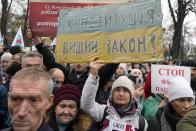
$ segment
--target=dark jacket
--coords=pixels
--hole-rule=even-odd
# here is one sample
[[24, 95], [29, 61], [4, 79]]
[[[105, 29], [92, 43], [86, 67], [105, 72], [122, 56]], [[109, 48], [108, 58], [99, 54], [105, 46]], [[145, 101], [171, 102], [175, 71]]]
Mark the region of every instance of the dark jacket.
[[[148, 131], [170, 131], [171, 128], [171, 131], [176, 131], [176, 125], [181, 118], [181, 117], [178, 116], [170, 103], [168, 103], [165, 107], [158, 110], [154, 118], [148, 121]], [[167, 121], [164, 121], [165, 120]]]
[[111, 89], [109, 89], [106, 91], [105, 92], [104, 88], [101, 88], [97, 94], [96, 96], [96, 100], [95, 98], [96, 102], [98, 102], [100, 104], [107, 104], [107, 101], [110, 95], [111, 91]]
[[178, 123], [176, 127], [176, 131], [196, 131], [196, 104], [186, 115], [186, 116], [181, 119]]
[[[90, 116], [90, 115], [82, 111], [79, 112], [79, 113], [73, 121], [69, 123], [65, 130], [66, 131], [97, 131], [96, 126], [95, 128], [95, 124], [93, 120]], [[51, 114], [47, 123], [49, 123], [47, 124], [51, 126], [49, 127], [52, 127], [55, 131], [59, 131], [58, 124], [57, 126], [55, 114], [54, 112], [52, 113]]]
[[11, 126], [11, 119], [8, 109], [8, 99], [7, 101], [8, 93], [6, 87], [5, 87], [1, 85], [0, 88], [0, 129], [2, 129], [7, 128]]
[[[37, 131], [54, 131], [52, 128], [47, 125], [45, 121], [43, 121], [40, 127]], [[11, 128], [8, 128], [1, 130], [0, 131], [14, 131], [13, 127], [9, 127]]]
[[[58, 68], [62, 70], [64, 74], [65, 78], [64, 81], [65, 85], [67, 83], [72, 84], [76, 86], [80, 89], [82, 90], [86, 80], [88, 77], [89, 71], [83, 72], [83, 73], [78, 79], [74, 70], [75, 69], [71, 70], [70, 71], [70, 67], [66, 68], [60, 64], [56, 63], [55, 59], [53, 55], [50, 51], [44, 44], [40, 43], [41, 44], [36, 45], [36, 47], [39, 53], [43, 55], [44, 66], [45, 65], [47, 69], [48, 70], [49, 70], [53, 68]], [[119, 64], [119, 63], [117, 64], [107, 64], [102, 67], [101, 68], [99, 71], [100, 81], [100, 85], [98, 86], [102, 87], [106, 84], [115, 72]]]

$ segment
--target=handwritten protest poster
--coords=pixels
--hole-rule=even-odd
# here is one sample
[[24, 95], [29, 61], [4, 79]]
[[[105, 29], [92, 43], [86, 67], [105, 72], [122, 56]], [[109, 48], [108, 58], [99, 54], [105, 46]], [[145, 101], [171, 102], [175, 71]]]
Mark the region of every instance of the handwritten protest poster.
[[167, 83], [168, 85], [168, 80], [173, 78], [177, 76], [179, 76], [184, 77], [190, 84], [191, 71], [190, 67], [178, 66], [162, 65], [151, 65], [151, 89], [152, 93], [157, 93], [164, 94], [162, 93], [167, 92], [168, 88]]
[[90, 61], [92, 58], [97, 57], [107, 62], [135, 62], [154, 61], [158, 61], [162, 60], [163, 56], [162, 36], [161, 19], [161, 7], [160, 0], [147, 0], [145, 1], [136, 1], [118, 4], [114, 4], [95, 7], [69, 10], [60, 11], [59, 18], [57, 38], [56, 56], [56, 60], [61, 63]]

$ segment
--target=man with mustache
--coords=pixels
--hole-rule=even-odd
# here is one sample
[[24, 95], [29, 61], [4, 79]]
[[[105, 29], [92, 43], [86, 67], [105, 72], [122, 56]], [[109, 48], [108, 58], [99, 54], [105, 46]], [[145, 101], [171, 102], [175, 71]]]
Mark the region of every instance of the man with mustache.
[[16, 73], [12, 78], [10, 84], [10, 89], [8, 93], [8, 108], [11, 114], [12, 120], [12, 127], [10, 128], [5, 129], [2, 131], [53, 131], [46, 123], [44, 120], [44, 116], [46, 111], [51, 105], [53, 101], [52, 89], [53, 87], [53, 81], [50, 75], [43, 70], [36, 68], [24, 68]]

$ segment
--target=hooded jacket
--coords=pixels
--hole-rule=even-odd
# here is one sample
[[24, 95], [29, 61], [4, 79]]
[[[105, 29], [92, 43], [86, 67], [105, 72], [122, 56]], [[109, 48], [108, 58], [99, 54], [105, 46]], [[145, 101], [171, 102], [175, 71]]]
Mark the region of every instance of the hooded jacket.
[[196, 131], [196, 106], [195, 106], [186, 114], [187, 115], [183, 117], [178, 123], [176, 127], [176, 131]]
[[[102, 130], [106, 131], [110, 131], [111, 129], [111, 125], [116, 123], [117, 124], [121, 124], [124, 129], [127, 127], [124, 126], [129, 126], [128, 128], [133, 128], [138, 129], [139, 127], [139, 117], [137, 113], [137, 109], [134, 109], [134, 112], [133, 112], [129, 110], [126, 115], [120, 116], [119, 115], [116, 110], [115, 108], [110, 102], [106, 105], [102, 105], [95, 102], [95, 96], [98, 89], [99, 83], [99, 77], [98, 79], [94, 79], [92, 75], [90, 74], [85, 84], [82, 92], [81, 103], [81, 109], [82, 109], [90, 114], [97, 122], [101, 122], [101, 121], [106, 118], [107, 120], [107, 121], [104, 125], [103, 129]], [[148, 125], [145, 119], [145, 124], [144, 131], [146, 131], [148, 126]], [[106, 109], [107, 109], [108, 115], [104, 118], [104, 114]], [[114, 129], [113, 126], [112, 129]], [[137, 122], [136, 120], [137, 118]]]
[[148, 121], [148, 126], [149, 124], [148, 131], [176, 131], [176, 125], [181, 118], [181, 117], [177, 115], [171, 104], [172, 103], [168, 103], [164, 108], [160, 108], [157, 112], [154, 118]]

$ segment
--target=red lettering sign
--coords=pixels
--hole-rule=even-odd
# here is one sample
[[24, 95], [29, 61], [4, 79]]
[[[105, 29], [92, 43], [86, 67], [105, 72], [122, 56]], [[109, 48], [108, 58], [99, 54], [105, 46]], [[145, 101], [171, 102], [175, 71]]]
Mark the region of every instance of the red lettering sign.
[[184, 77], [184, 70], [180, 69], [174, 69], [164, 68], [160, 68], [158, 72], [160, 74], [158, 75], [165, 76], [180, 76]]
[[34, 35], [38, 36], [51, 37], [56, 37], [57, 32], [58, 20], [58, 12], [61, 10], [76, 8], [80, 8], [88, 6], [97, 6], [106, 4], [106, 3], [66, 3], [56, 2], [58, 3], [52, 2], [31, 2], [34, 0], [31, 0], [30, 3], [30, 16], [29, 18], [30, 22], [30, 27]]

